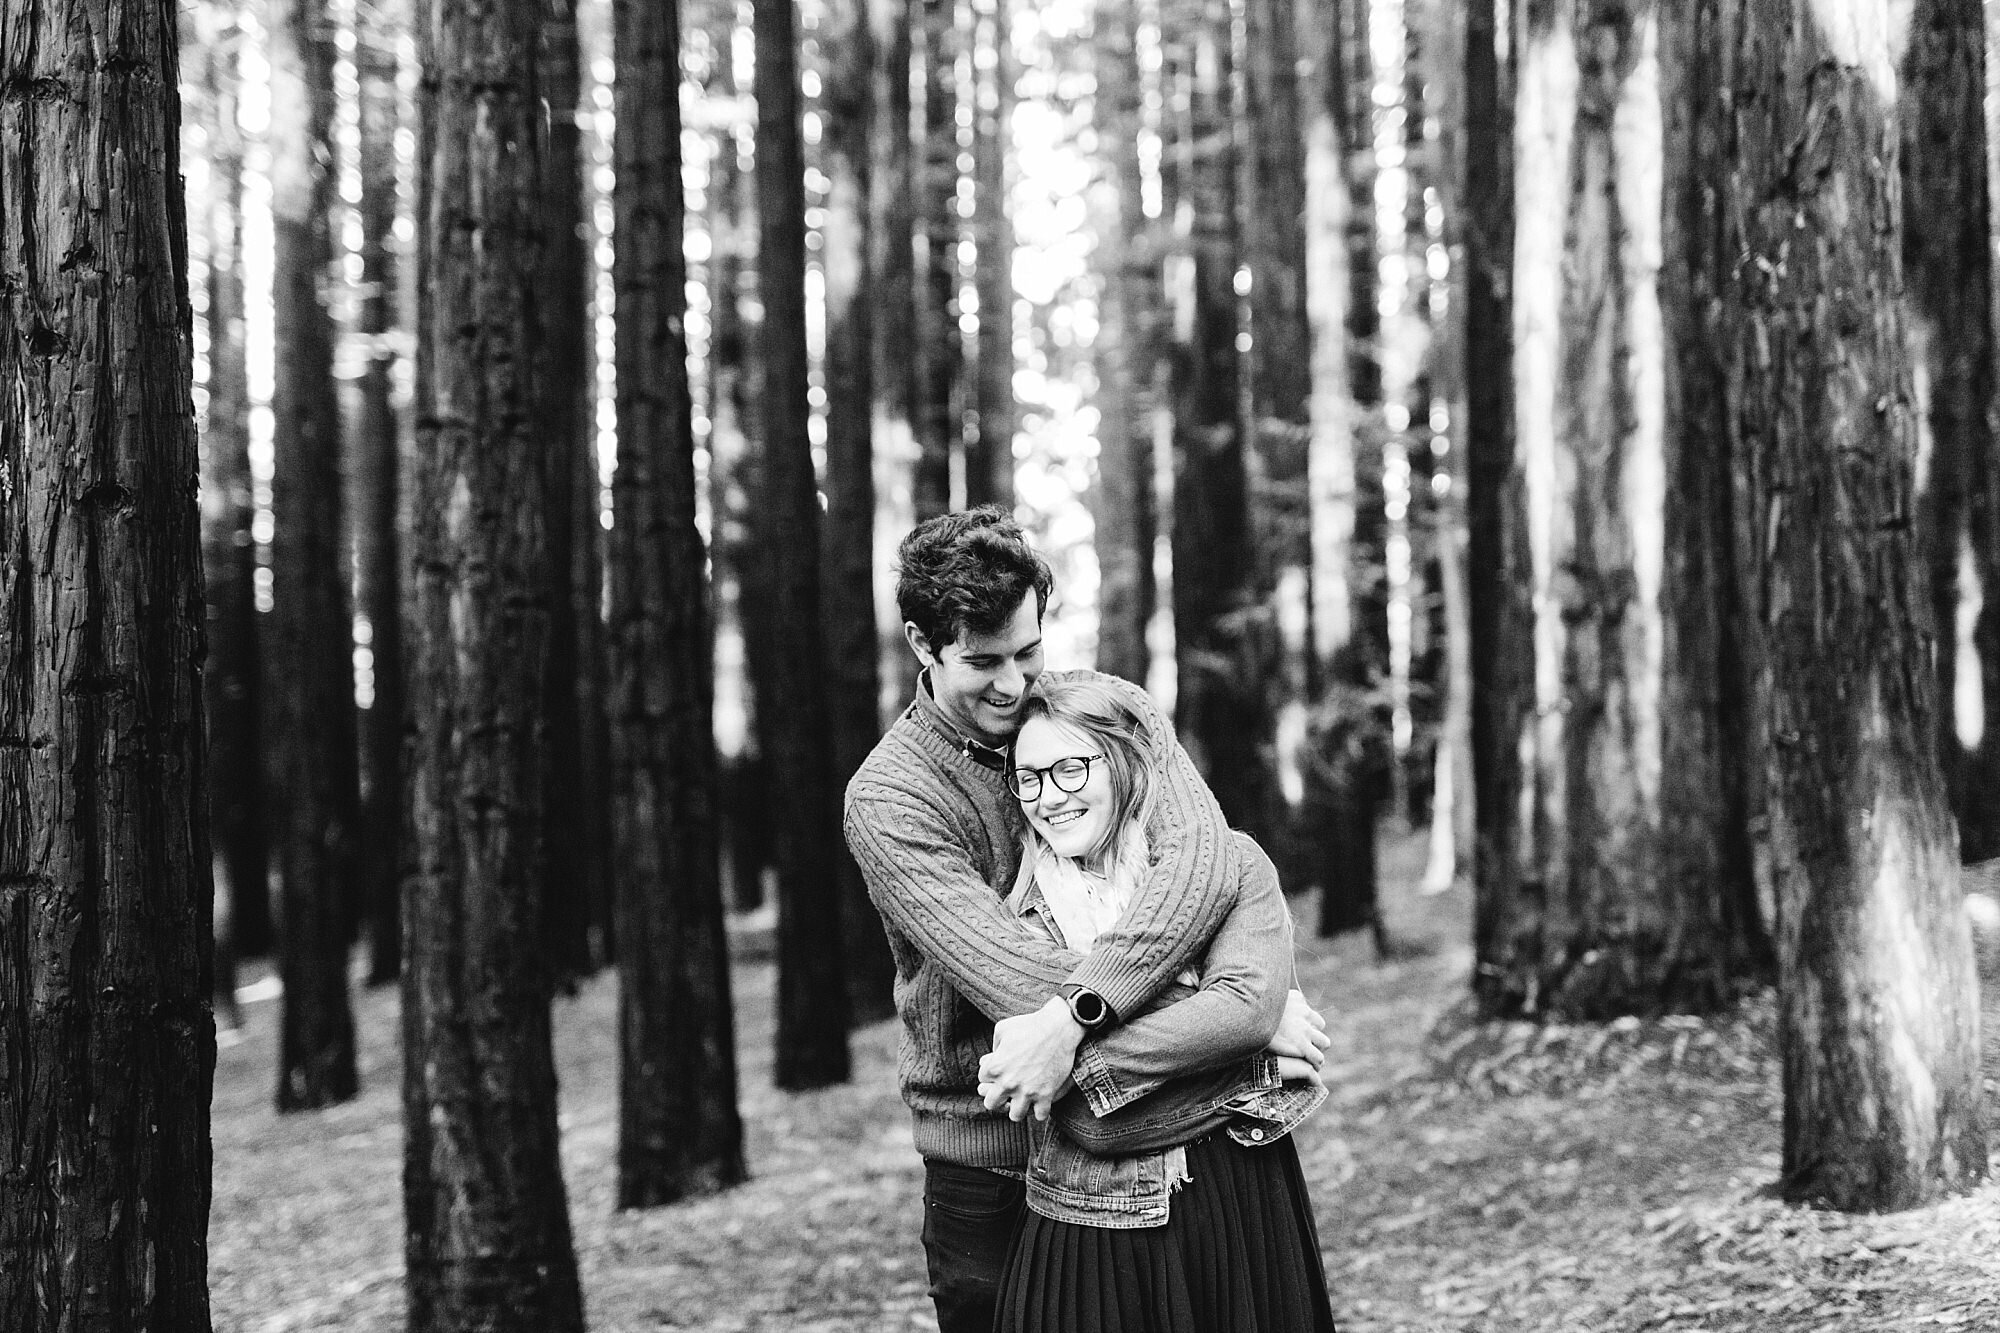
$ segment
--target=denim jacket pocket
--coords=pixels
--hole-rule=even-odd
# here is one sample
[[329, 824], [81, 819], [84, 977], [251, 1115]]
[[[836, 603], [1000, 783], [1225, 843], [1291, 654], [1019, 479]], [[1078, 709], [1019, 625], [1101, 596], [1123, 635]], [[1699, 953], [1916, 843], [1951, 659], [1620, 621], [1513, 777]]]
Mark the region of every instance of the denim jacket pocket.
[[1168, 1221], [1169, 1197], [1177, 1181], [1173, 1149], [1123, 1156], [1100, 1156], [1089, 1153], [1053, 1127], [1040, 1126], [1034, 1136], [1035, 1145], [1026, 1176], [1027, 1205], [1038, 1214], [1059, 1221], [1102, 1228], [1131, 1229], [1162, 1226]]

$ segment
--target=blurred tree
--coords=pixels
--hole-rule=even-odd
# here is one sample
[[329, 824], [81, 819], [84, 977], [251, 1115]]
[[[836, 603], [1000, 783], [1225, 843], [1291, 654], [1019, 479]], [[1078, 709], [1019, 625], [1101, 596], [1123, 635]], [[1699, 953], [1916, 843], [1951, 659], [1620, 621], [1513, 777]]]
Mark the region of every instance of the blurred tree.
[[1007, 190], [1010, 121], [1014, 99], [1008, 4], [1003, 0], [970, 0], [972, 28], [968, 35], [972, 61], [972, 213], [970, 231], [977, 258], [974, 274], [977, 305], [977, 333], [970, 380], [971, 409], [963, 435], [966, 506], [992, 502], [1012, 508], [1015, 461], [1012, 449], [1015, 422], [1012, 271], [1013, 237]]
[[1141, 29], [1157, 53], [1157, 4], [1137, 3], [1096, 12], [1093, 50], [1101, 144], [1108, 145], [1111, 178], [1102, 192], [1107, 205], [1099, 235], [1098, 258], [1105, 284], [1095, 349], [1101, 390], [1096, 399], [1101, 415], [1096, 479], [1089, 493], [1095, 527], [1094, 548], [1099, 568], [1097, 668], [1136, 682], [1146, 682], [1151, 662], [1146, 632], [1157, 602], [1152, 560], [1157, 518], [1154, 503], [1154, 435], [1164, 295], [1161, 283], [1161, 220], [1146, 213], [1148, 166], [1157, 190], [1159, 162], [1141, 163], [1141, 141], [1158, 151], [1159, 109], [1147, 107], [1148, 82], [1157, 96], [1157, 69], [1149, 79], [1141, 64]]
[[273, 771], [282, 920], [279, 970], [283, 986], [277, 1106], [283, 1111], [315, 1108], [346, 1100], [358, 1091], [347, 966], [356, 915], [357, 748], [339, 410], [333, 377], [333, 326], [324, 298], [333, 272], [331, 209], [335, 198], [332, 83], [333, 25], [320, 0], [272, 0], [268, 15], [276, 364], [272, 402], [274, 438], [271, 632], [263, 655], [268, 760]]
[[542, 907], [544, 672], [549, 632], [546, 477], [551, 446], [539, 428], [536, 373], [545, 352], [542, 314], [545, 115], [535, 56], [544, 10], [539, 0], [506, 0], [483, 8], [424, 0], [418, 10], [418, 308], [408, 646], [410, 875], [404, 891], [403, 1037], [405, 1262], [412, 1333], [465, 1328], [581, 1333], [582, 1307], [561, 1170]]
[[1533, 607], [1532, 645], [1520, 644], [1505, 710], [1517, 723], [1500, 747], [1518, 756], [1519, 800], [1504, 808], [1515, 822], [1477, 885], [1481, 934], [1475, 986], [1486, 1012], [1584, 1018], [1720, 1006], [1760, 972], [1766, 953], [1738, 811], [1714, 799], [1727, 760], [1715, 697], [1714, 607], [1684, 567], [1708, 527], [1675, 512], [1689, 494], [1669, 484], [1677, 449], [1665, 432], [1665, 373], [1660, 294], [1662, 132], [1655, 17], [1651, 0], [1531, 0], [1516, 11], [1519, 72], [1515, 128], [1514, 396], [1516, 449], [1504, 492], [1508, 525], [1528, 535], [1529, 562], [1513, 569]]
[[211, 1194], [209, 1108], [215, 1058], [211, 989], [211, 877], [202, 697], [203, 616], [187, 245], [179, 138], [177, 15], [172, 4], [35, 5], [12, 10], [0, 62], [11, 99], [0, 220], [7, 297], [0, 319], [0, 709], [0, 1069], [0, 1327], [15, 1333], [156, 1329], [208, 1333], [206, 1225]]
[[[831, 61], [825, 81], [824, 168], [831, 182], [823, 241], [827, 320], [825, 371], [828, 396], [822, 570], [822, 614], [831, 701], [836, 791], [844, 785], [879, 738], [880, 665], [874, 594], [875, 492], [873, 446], [875, 326], [872, 222], [874, 105], [877, 95], [875, 36], [864, 0], [832, 0], [822, 12], [818, 32]], [[857, 1024], [893, 1015], [894, 965], [884, 928], [844, 842], [837, 850], [850, 1012]]]
[[780, 1088], [803, 1089], [845, 1081], [849, 1075], [848, 1029], [833, 740], [826, 682], [828, 660], [820, 613], [819, 509], [808, 429], [803, 168], [793, 0], [754, 0], [759, 289], [762, 305], [762, 486], [753, 505], [761, 608], [769, 627], [748, 637], [760, 751], [767, 760], [778, 888], [778, 1002], [775, 1079]]
[[[865, 0], [873, 35], [875, 110], [871, 124], [872, 150], [869, 235], [872, 302], [883, 315], [874, 321], [873, 383], [875, 398], [875, 462], [886, 484], [878, 485], [877, 498], [886, 513], [901, 513], [898, 493], [911, 476], [904, 464], [914, 444], [916, 333], [915, 245], [916, 168], [911, 79], [914, 29], [907, 0]], [[914, 694], [917, 663], [902, 634], [900, 618], [892, 615], [878, 627], [885, 683], [883, 696], [896, 711]]]
[[1736, 564], [1749, 636], [1738, 681], [1748, 689], [1752, 727], [1738, 757], [1760, 778], [1763, 851], [1776, 900], [1785, 1103], [1783, 1181], [1787, 1195], [1868, 1211], [1907, 1207], [1965, 1189], [1985, 1175], [1975, 978], [1935, 737], [1938, 708], [1920, 550], [1912, 528], [1914, 441], [1900, 283], [1899, 121], [1911, 108], [1894, 93], [1898, 23], [1864, 22], [1858, 4], [1705, 0], [1661, 9], [1666, 101], [1677, 130], [1667, 187], [1684, 232], [1691, 319], [1678, 328], [1678, 353], [1692, 369], [1684, 390], [1684, 430], [1734, 481]]
[[912, 484], [917, 522], [953, 508], [953, 455], [957, 453], [965, 388], [964, 344], [957, 320], [960, 162], [957, 5], [951, 0], [909, 0], [908, 13], [919, 74], [913, 72], [912, 83], [922, 89], [920, 148], [913, 166], [915, 178], [913, 320], [911, 420], [918, 450]]
[[615, 684], [613, 690], [621, 1053], [618, 1194], [620, 1207], [648, 1207], [726, 1188], [745, 1179], [727, 954], [718, 871], [710, 641], [703, 543], [696, 522], [696, 480], [684, 321], [686, 306], [678, 3], [619, 4], [615, 12], [616, 106], [614, 207], [620, 244], [615, 259], [620, 444], [610, 545]]
[[543, 859], [545, 946], [559, 982], [567, 984], [593, 970], [592, 913], [606, 865], [608, 828], [593, 815], [604, 808], [604, 775], [585, 769], [590, 723], [583, 710], [591, 668], [582, 655], [588, 620], [593, 641], [599, 604], [580, 599], [592, 581], [584, 568], [599, 559], [594, 503], [585, 509], [578, 488], [586, 485], [595, 499], [595, 477], [585, 480], [578, 457], [594, 450], [595, 368], [589, 306], [594, 273], [586, 230], [580, 114], [581, 86], [576, 0], [543, 0], [537, 75], [548, 110], [547, 156], [542, 173], [543, 279], [538, 291], [545, 345], [537, 370], [537, 413], [545, 454], [549, 644], [544, 683], [546, 735]]
[[212, 197], [207, 201], [209, 369], [202, 480], [203, 539], [208, 645], [203, 685], [208, 719], [210, 804], [220, 895], [228, 904], [223, 943], [233, 959], [265, 955], [274, 943], [268, 884], [268, 846], [261, 744], [259, 627], [255, 604], [254, 482], [249, 459], [248, 400], [241, 243], [243, 136], [238, 122], [237, 61], [244, 36], [232, 13], [219, 4], [199, 7], [200, 35]]
[[[1919, 428], [1929, 442], [1917, 508], [1929, 581], [1939, 689], [1938, 744], [1958, 821], [1961, 856], [1968, 863], [2000, 856], [2000, 705], [2000, 597], [1977, 590], [2000, 589], [2000, 460], [1995, 459], [1994, 326], [1984, 93], [1986, 38], [1982, 0], [1916, 0], [1900, 71], [1910, 110], [1902, 119], [1903, 258], [1908, 294], [1906, 317], [1913, 373], [1919, 377]], [[1962, 605], [1978, 598], [1972, 647], [1979, 678], [1965, 686], [1981, 695], [1989, 721], [1972, 747], [1962, 745], [1956, 720], [1958, 625]], [[1969, 560], [1970, 587], [1961, 578], [1961, 565]]]
[[355, 527], [357, 602], [369, 627], [374, 699], [362, 718], [361, 751], [363, 848], [357, 859], [369, 944], [369, 984], [395, 981], [401, 968], [400, 886], [402, 873], [404, 704], [401, 605], [400, 473], [405, 430], [394, 401], [396, 360], [400, 349], [399, 272], [394, 241], [398, 177], [395, 140], [401, 117], [398, 46], [409, 24], [402, 0], [375, 0], [357, 8], [356, 66], [359, 83], [360, 251], [362, 266], [355, 330], [366, 360], [360, 380], [355, 465], [363, 510]]

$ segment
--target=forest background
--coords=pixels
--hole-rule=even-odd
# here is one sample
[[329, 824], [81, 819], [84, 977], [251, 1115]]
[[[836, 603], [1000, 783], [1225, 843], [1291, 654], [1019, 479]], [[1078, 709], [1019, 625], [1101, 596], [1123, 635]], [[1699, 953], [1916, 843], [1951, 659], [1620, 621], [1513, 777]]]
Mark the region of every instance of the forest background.
[[[1561, 1097], [1618, 1049], [1724, 1092], [1741, 1127], [1777, 1128], [1774, 1197], [1841, 1210], [1950, 1209], [1989, 1163], [1970, 905], [2000, 856], [2000, 604], [1993, 293], [1994, 9], [1977, 1], [1163, 0], [1120, 6], [1005, 3], [211, 3], [28, 6], [6, 51], [8, 302], [0, 673], [0, 1140], [12, 1145], [0, 1213], [0, 1326], [38, 1330], [87, 1309], [114, 1327], [206, 1327], [215, 1018], [275, 1063], [275, 1110], [329, 1115], [363, 1091], [354, 988], [398, 983], [404, 1306], [410, 1327], [582, 1327], [585, 1308], [565, 1186], [550, 998], [576, 992], [616, 1031], [612, 1203], [633, 1210], [721, 1193], [746, 1179], [744, 1106], [782, 1120], [787, 1102], [739, 1096], [737, 984], [770, 1005], [770, 1080], [788, 1095], [842, 1084], [889, 1029], [889, 957], [835, 825], [839, 785], [915, 687], [890, 595], [893, 544], [918, 519], [979, 502], [1010, 504], [1058, 569], [1048, 656], [1147, 682], [1236, 823], [1269, 847], [1317, 934], [1366, 939], [1342, 958], [1422, 990], [1381, 1000], [1432, 1039], [1407, 1077], [1348, 1099], [1421, 1117], [1429, 1087]], [[1432, 1220], [1420, 1206], [1396, 1229], [1331, 1231], [1350, 1321], [1365, 1324], [1368, 1241]], [[1983, 1271], [1924, 1315], [1975, 1322], [2000, 1296]], [[1903, 1327], [1894, 1283], [1853, 1296], [1852, 1327]], [[1480, 1324], [1500, 1297], [1436, 1288], [1433, 1310]], [[1808, 1319], [1832, 1296], [1796, 1281], [1760, 1310]], [[1649, 1324], [1720, 1317], [1728, 1297], [1648, 1311]], [[270, 999], [277, 1030], [233, 1027], [240, 997]], [[729, 942], [764, 930], [771, 961], [732, 969]], [[1726, 1252], [1685, 1210], [1650, 1228]]]

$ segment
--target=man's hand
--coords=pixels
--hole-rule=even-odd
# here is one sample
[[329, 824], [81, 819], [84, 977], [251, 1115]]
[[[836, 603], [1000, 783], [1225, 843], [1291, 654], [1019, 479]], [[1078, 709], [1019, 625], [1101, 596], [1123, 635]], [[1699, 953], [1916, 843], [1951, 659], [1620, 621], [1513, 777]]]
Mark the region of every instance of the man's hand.
[[1277, 1074], [1283, 1082], [1305, 1081], [1319, 1081], [1321, 1077], [1319, 1068], [1315, 1065], [1294, 1057], [1282, 1056], [1276, 1058]]
[[1076, 1050], [1085, 1033], [1061, 998], [1052, 998], [1035, 1013], [999, 1020], [994, 1027], [994, 1050], [980, 1061], [978, 1091], [989, 1111], [1006, 1107], [1010, 1119], [1020, 1121], [1031, 1111], [1039, 1120], [1046, 1120], [1055, 1101], [1069, 1089]]
[[1331, 1045], [1322, 1016], [1309, 1005], [1300, 991], [1293, 989], [1288, 993], [1286, 1009], [1277, 1033], [1266, 1049], [1282, 1061], [1291, 1060], [1304, 1062], [1309, 1072], [1317, 1071], [1324, 1062], [1324, 1052]]

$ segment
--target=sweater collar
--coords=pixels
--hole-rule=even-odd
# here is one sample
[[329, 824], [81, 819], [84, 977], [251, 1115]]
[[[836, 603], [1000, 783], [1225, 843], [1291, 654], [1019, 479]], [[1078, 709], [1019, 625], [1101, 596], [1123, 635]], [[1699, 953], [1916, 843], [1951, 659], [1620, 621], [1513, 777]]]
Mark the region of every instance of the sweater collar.
[[968, 736], [945, 715], [933, 696], [929, 667], [919, 672], [918, 687], [912, 713], [919, 725], [952, 749], [980, 766], [996, 772], [1003, 772], [1006, 766], [1008, 751], [1006, 747], [995, 747]]

